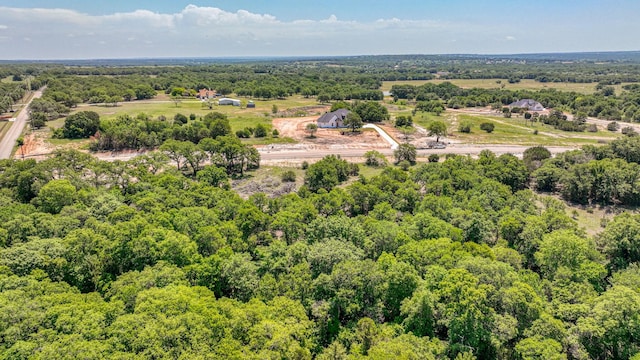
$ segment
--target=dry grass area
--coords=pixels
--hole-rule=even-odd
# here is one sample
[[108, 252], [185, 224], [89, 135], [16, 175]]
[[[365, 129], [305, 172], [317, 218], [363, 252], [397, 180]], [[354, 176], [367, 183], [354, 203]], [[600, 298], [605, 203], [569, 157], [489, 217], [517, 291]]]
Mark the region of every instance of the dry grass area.
[[[304, 171], [297, 167], [267, 166], [261, 166], [258, 170], [253, 171], [243, 178], [232, 181], [232, 188], [242, 197], [246, 199], [252, 195], [259, 193], [263, 193], [270, 197], [280, 196], [286, 194], [296, 191], [304, 184]], [[286, 182], [282, 181], [282, 174], [287, 171], [292, 171], [296, 174], [296, 178], [295, 182]]]

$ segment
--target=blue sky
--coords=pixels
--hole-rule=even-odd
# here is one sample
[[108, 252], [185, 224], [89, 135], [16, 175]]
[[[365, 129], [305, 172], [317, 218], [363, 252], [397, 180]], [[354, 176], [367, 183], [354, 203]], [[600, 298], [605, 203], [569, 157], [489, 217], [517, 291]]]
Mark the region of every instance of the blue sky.
[[0, 46], [5, 50], [0, 59], [26, 59], [166, 57], [285, 56], [312, 55], [411, 54], [483, 53], [487, 54], [554, 52], [640, 50], [640, 23], [636, 18], [640, 13], [640, 0], [540, 0], [536, 1], [456, 0], [397, 0], [393, 1], [331, 0], [308, 2], [288, 0], [183, 1], [115, 0], [103, 1], [71, 0], [3, 0], [0, 6]]

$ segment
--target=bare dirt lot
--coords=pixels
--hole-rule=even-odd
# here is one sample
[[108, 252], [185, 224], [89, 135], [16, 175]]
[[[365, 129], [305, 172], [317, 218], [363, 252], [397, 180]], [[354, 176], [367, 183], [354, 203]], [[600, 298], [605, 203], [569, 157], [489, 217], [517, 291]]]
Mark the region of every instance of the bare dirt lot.
[[292, 138], [300, 143], [293, 145], [284, 144], [276, 145], [267, 145], [275, 150], [280, 149], [294, 148], [301, 150], [306, 149], [310, 150], [349, 149], [365, 149], [388, 148], [390, 145], [375, 131], [366, 130], [356, 133], [352, 133], [347, 129], [318, 129], [314, 138], [310, 138], [306, 128], [307, 124], [313, 123], [317, 120], [318, 116], [311, 116], [307, 117], [302, 117], [280, 118], [273, 119], [273, 127], [277, 129], [282, 136]]
[[25, 157], [36, 158], [42, 156], [43, 158], [54, 150], [54, 146], [49, 143], [45, 140], [45, 132], [33, 132], [29, 134], [24, 136], [24, 144], [22, 148], [22, 154], [19, 148], [15, 154], [16, 158], [24, 154]]

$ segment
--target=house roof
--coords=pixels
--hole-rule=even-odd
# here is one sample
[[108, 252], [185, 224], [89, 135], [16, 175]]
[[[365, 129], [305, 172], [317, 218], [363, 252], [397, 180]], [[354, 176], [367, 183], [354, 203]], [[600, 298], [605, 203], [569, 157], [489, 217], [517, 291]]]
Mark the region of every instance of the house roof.
[[328, 112], [324, 114], [319, 118], [318, 118], [317, 122], [322, 123], [329, 123], [337, 119], [341, 119], [344, 120], [348, 114], [349, 112], [348, 110], [344, 109], [339, 109], [333, 112]]
[[536, 108], [543, 108], [542, 104], [532, 99], [522, 99], [517, 101], [510, 104], [509, 103], [509, 107], [516, 107], [533, 109]]
[[212, 97], [216, 95], [216, 91], [215, 90], [203, 89], [200, 89], [198, 94], [200, 98], [201, 97]]

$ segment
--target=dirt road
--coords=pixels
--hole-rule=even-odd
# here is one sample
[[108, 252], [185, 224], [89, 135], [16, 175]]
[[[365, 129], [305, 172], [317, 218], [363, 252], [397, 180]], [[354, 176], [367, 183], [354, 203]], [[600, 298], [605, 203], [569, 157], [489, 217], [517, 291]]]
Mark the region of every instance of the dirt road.
[[11, 153], [16, 144], [16, 141], [20, 136], [27, 122], [28, 116], [28, 108], [32, 100], [36, 98], [40, 98], [44, 90], [44, 87], [35, 92], [31, 98], [27, 103], [22, 109], [11, 126], [10, 128], [0, 142], [0, 159], [8, 159], [11, 157]]
[[[339, 155], [343, 158], [363, 158], [364, 154], [371, 149], [341, 149], [332, 151], [322, 151], [314, 152], [310, 151], [288, 150], [282, 150], [274, 151], [266, 150], [260, 151], [261, 159], [261, 163], [265, 164], [292, 163], [299, 163], [303, 161], [311, 161], [318, 160], [327, 155], [332, 154]], [[451, 154], [476, 156], [483, 150], [487, 149], [498, 155], [509, 153], [521, 158], [524, 151], [532, 146], [504, 145], [475, 145], [455, 144], [443, 149], [421, 149], [417, 151], [417, 156], [423, 158], [433, 154], [437, 154], [441, 156]], [[548, 146], [547, 148], [553, 155], [578, 148], [578, 147], [556, 146]], [[389, 157], [393, 157], [393, 149], [375, 149], [384, 155]]]

